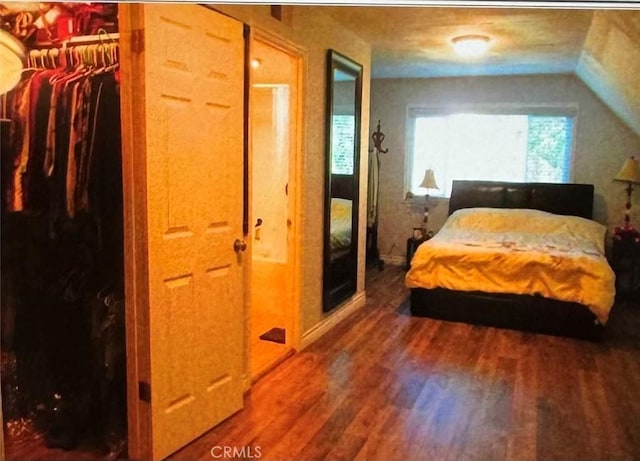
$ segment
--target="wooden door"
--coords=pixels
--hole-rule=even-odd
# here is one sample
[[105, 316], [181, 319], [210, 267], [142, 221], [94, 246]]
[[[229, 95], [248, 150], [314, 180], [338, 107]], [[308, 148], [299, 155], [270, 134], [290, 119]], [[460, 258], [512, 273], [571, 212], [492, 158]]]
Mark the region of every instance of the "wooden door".
[[234, 251], [234, 240], [242, 238], [243, 198], [243, 135], [244, 53], [243, 24], [198, 5], [139, 4], [125, 7], [121, 15], [124, 25], [123, 55], [131, 51], [130, 67], [123, 61], [123, 117], [125, 121], [125, 184], [128, 227], [128, 270], [136, 275], [127, 283], [133, 306], [128, 306], [129, 404], [137, 398], [137, 405], [130, 409], [131, 457], [160, 459], [179, 449], [242, 407], [244, 344], [242, 253]]

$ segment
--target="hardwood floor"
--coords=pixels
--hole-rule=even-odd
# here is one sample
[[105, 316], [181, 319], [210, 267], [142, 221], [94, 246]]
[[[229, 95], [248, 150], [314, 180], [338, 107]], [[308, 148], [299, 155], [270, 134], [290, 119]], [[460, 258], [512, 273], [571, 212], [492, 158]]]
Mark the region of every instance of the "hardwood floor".
[[[407, 290], [403, 286], [404, 270], [388, 265], [383, 272], [373, 271], [367, 274], [367, 305], [307, 349], [291, 357], [257, 382], [247, 396], [243, 410], [171, 457], [175, 460], [249, 459], [274, 460], [618, 460], [640, 459], [640, 306], [630, 304], [615, 306], [603, 343], [597, 343], [417, 318], [408, 314]], [[66, 452], [46, 449], [40, 440], [24, 446], [7, 445], [7, 459], [99, 459], [105, 456], [91, 451]]]
[[307, 349], [294, 355], [256, 383], [246, 398], [244, 409], [170, 458], [177, 460], [210, 459], [316, 460], [594, 460], [640, 459], [640, 306], [628, 304], [615, 307], [603, 343], [597, 343], [418, 318], [408, 315], [407, 291], [403, 284], [404, 270], [388, 265], [383, 272], [373, 271], [367, 274], [367, 305]]

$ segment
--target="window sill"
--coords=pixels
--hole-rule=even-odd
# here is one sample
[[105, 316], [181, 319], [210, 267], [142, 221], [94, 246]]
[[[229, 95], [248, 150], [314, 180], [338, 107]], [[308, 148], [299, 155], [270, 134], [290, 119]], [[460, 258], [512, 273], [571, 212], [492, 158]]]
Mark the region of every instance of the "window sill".
[[[406, 197], [400, 203], [411, 205], [412, 204], [425, 204], [425, 195], [420, 196]], [[435, 196], [429, 195], [429, 202], [434, 203], [432, 202], [448, 201], [450, 197], [439, 196]]]

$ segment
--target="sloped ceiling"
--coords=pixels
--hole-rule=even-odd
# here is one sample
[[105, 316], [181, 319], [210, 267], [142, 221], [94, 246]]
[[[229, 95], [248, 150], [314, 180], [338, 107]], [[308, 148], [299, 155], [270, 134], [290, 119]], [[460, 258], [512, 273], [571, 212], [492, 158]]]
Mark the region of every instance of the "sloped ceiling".
[[594, 13], [593, 19], [575, 70], [576, 74], [620, 117], [640, 136], [640, 12], [607, 11]]
[[[352, 30], [372, 44], [372, 78], [418, 78], [484, 75], [506, 75], [574, 73], [633, 130], [640, 135], [640, 9], [612, 10], [568, 9], [432, 7], [328, 6], [322, 8], [337, 21]], [[451, 42], [452, 37], [467, 34], [484, 34], [491, 38], [491, 51], [480, 60], [464, 60], [453, 53]]]

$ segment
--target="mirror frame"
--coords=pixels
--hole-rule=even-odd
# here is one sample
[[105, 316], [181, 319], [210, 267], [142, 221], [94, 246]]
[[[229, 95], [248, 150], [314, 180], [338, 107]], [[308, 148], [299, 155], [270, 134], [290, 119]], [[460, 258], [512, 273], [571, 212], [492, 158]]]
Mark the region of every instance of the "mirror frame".
[[[362, 78], [363, 66], [334, 50], [329, 49], [327, 55], [326, 126], [325, 155], [325, 176], [324, 231], [323, 237], [324, 247], [323, 270], [323, 312], [329, 311], [356, 293], [357, 287], [358, 252], [358, 232], [360, 169], [361, 120], [362, 92]], [[354, 144], [353, 149], [354, 161], [352, 179], [346, 175], [333, 175], [332, 170], [332, 148], [334, 136], [333, 125], [333, 113], [335, 84], [334, 73], [337, 70], [354, 77], [355, 92], [354, 103]], [[351, 233], [350, 249], [348, 253], [331, 262], [331, 238], [330, 233], [332, 192], [339, 186], [351, 186], [352, 202]]]

